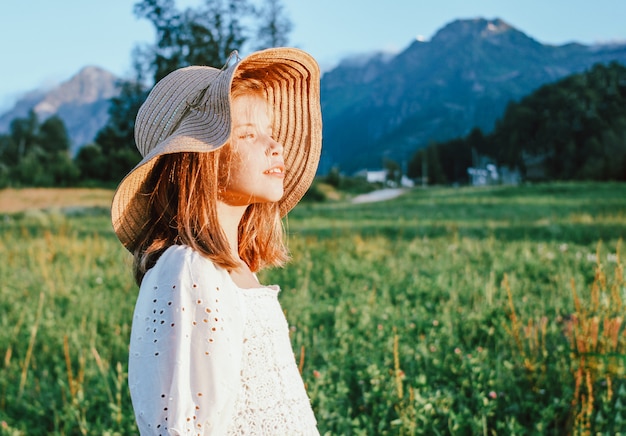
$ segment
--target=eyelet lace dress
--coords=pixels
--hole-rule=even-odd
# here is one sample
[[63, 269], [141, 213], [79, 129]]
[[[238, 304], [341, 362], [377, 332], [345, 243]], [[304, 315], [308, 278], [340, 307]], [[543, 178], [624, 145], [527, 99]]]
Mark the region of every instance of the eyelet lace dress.
[[287, 322], [279, 304], [277, 287], [238, 288], [227, 273], [187, 246], [172, 246], [161, 256], [156, 264], [144, 277], [136, 304], [131, 335], [129, 365], [129, 386], [137, 424], [141, 435], [319, 435], [312, 409], [296, 364], [289, 337]]

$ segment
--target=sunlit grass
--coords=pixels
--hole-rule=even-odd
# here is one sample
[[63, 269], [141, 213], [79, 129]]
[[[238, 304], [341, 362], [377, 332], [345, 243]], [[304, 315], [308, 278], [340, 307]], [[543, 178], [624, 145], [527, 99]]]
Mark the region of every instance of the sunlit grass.
[[[296, 358], [301, 368], [323, 434], [559, 434], [615, 433], [626, 430], [626, 367], [624, 322], [615, 327], [624, 313], [626, 289], [620, 275], [619, 243], [626, 235], [626, 186], [618, 184], [560, 184], [523, 187], [417, 189], [385, 203], [352, 205], [346, 200], [297, 206], [287, 221], [292, 262], [285, 268], [261, 273], [263, 282], [281, 284], [281, 301], [289, 321]], [[113, 235], [106, 208], [0, 214], [0, 434], [136, 434], [126, 383], [127, 355], [131, 317], [137, 290], [130, 273], [130, 258]], [[618, 346], [606, 349], [612, 358], [610, 368], [582, 363], [580, 350], [572, 346], [572, 332], [579, 327], [578, 336], [592, 341], [595, 332], [586, 327], [596, 315], [608, 321], [597, 330], [599, 337], [615, 335]], [[608, 306], [614, 312], [590, 312], [594, 300]], [[600, 360], [605, 349], [595, 348]]]

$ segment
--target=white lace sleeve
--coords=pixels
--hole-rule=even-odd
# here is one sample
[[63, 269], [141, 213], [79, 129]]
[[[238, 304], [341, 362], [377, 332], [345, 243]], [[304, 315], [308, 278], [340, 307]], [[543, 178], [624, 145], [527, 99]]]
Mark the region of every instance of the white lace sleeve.
[[216, 268], [212, 262], [186, 246], [173, 246], [168, 249], [144, 278], [136, 305], [131, 336], [129, 364], [129, 386], [138, 426], [142, 435], [196, 435], [223, 434], [232, 416], [234, 403], [239, 384], [243, 334], [243, 316], [238, 294], [229, 287], [225, 271]]

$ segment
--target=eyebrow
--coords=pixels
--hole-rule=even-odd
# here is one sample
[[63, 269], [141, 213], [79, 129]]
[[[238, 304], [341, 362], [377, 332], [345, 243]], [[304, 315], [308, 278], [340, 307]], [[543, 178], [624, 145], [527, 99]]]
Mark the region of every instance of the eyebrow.
[[[255, 127], [255, 128], [259, 125], [256, 123], [244, 123], [240, 124], [233, 124], [233, 128], [235, 129], [240, 128], [251, 127]], [[272, 123], [270, 123], [265, 127], [273, 130], [273, 126]]]

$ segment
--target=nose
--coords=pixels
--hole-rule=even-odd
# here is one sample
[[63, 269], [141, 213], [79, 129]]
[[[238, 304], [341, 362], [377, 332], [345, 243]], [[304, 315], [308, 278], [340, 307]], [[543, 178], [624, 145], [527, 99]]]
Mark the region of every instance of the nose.
[[268, 153], [269, 155], [274, 156], [282, 156], [283, 152], [283, 145], [274, 139], [273, 137], [269, 136]]

